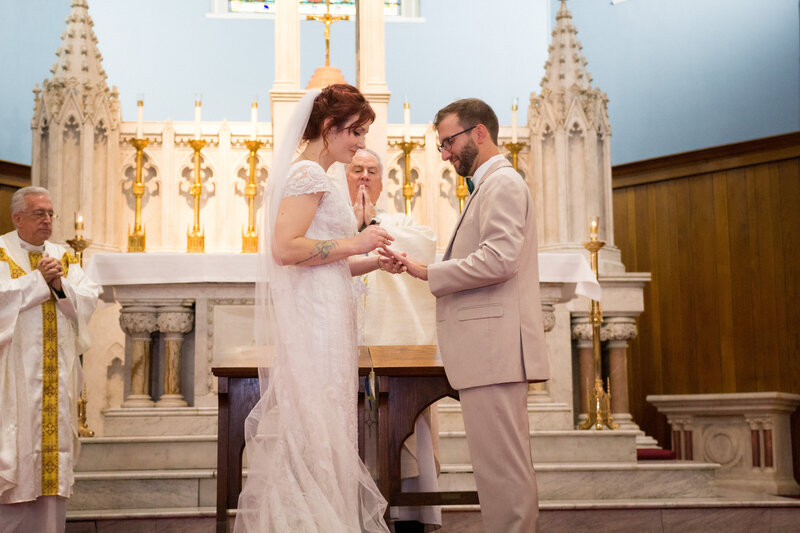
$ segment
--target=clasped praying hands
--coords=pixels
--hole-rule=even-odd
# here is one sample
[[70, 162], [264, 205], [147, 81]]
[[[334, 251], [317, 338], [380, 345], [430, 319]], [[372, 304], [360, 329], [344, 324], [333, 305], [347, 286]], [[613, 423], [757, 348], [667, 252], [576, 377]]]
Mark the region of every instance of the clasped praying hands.
[[61, 262], [56, 258], [45, 255], [37, 262], [37, 269], [40, 271], [46, 282], [49, 285], [54, 289], [58, 291], [62, 290], [61, 278], [63, 275], [63, 268]]

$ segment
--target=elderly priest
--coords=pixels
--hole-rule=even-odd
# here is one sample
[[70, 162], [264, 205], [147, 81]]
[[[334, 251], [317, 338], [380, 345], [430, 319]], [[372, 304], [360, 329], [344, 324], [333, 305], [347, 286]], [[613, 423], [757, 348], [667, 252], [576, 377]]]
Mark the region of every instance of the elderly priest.
[[80, 374], [79, 355], [89, 347], [88, 322], [95, 308], [101, 288], [86, 278], [76, 259], [62, 247], [48, 241], [53, 229], [53, 207], [47, 190], [39, 187], [27, 187], [16, 191], [11, 200], [12, 219], [16, 230], [0, 237], [0, 392], [0, 532], [64, 532], [66, 516], [66, 499], [72, 494], [73, 468], [78, 456], [77, 408]]
[[[359, 308], [360, 342], [367, 345], [431, 345], [436, 343], [435, 300], [424, 282], [408, 276], [399, 276], [377, 270], [360, 278], [362, 296]], [[430, 262], [435, 260], [436, 238], [433, 229], [415, 223], [411, 216], [400, 213], [390, 213], [376, 206], [382, 191], [383, 166], [378, 154], [368, 149], [360, 149], [345, 170], [348, 188], [358, 225], [362, 228], [370, 224], [379, 224], [395, 238], [394, 245], [410, 254], [417, 254]], [[425, 410], [416, 423], [414, 432], [406, 441], [401, 453], [402, 490], [408, 492], [433, 492], [438, 490], [438, 427], [435, 409]], [[437, 505], [412, 508], [391, 508], [396, 533], [431, 531], [441, 527], [441, 510]]]

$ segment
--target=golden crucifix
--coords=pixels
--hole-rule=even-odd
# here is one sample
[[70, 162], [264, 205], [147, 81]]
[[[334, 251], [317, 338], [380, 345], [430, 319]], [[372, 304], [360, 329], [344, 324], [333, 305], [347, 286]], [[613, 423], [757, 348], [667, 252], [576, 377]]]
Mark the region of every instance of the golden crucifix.
[[322, 22], [325, 26], [324, 31], [326, 47], [325, 62], [326, 67], [330, 66], [330, 27], [333, 22], [344, 20], [349, 20], [349, 16], [346, 15], [342, 16], [332, 16], [330, 12], [330, 0], [326, 0], [326, 13], [323, 15], [307, 15], [306, 20], [317, 20]]

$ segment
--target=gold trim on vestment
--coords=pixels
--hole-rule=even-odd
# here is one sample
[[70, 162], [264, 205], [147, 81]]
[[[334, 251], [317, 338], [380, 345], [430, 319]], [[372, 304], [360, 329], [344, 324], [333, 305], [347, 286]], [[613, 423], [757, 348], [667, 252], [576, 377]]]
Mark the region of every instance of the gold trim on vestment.
[[26, 275], [26, 272], [13, 261], [7, 254], [4, 248], [0, 247], [0, 262], [6, 262], [9, 266], [10, 272], [12, 279], [16, 279]]
[[74, 255], [69, 252], [66, 252], [62, 255], [61, 262], [63, 270], [63, 274], [62, 277], [67, 277], [69, 269], [69, 265], [74, 264], [78, 264], [79, 260]]
[[[50, 299], [42, 304], [42, 380], [41, 459], [41, 495], [50, 496], [59, 494], [59, 414], [58, 395], [59, 391], [58, 360], [58, 341], [57, 318], [55, 298], [51, 295]], [[43, 255], [41, 252], [29, 252], [30, 268], [34, 270]], [[63, 257], [62, 264], [67, 263], [67, 258]]]

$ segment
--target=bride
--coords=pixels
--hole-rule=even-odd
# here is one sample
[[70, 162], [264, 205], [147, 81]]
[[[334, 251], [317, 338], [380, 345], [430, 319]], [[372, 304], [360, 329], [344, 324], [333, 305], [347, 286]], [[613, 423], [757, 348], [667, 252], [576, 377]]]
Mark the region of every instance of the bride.
[[[340, 189], [325, 172], [335, 162], [349, 163], [356, 151], [365, 147], [364, 138], [376, 115], [364, 97], [352, 86], [340, 84], [307, 93], [297, 105], [274, 159], [261, 212], [261, 247], [256, 299], [256, 325], [256, 341], [265, 359], [259, 371], [262, 397], [249, 415], [245, 427], [248, 474], [239, 502], [234, 532], [389, 532], [383, 519], [386, 503], [359, 457], [357, 447], [357, 329], [352, 277], [380, 268], [398, 273], [403, 267], [398, 262], [364, 254], [389, 244], [393, 237], [376, 224], [359, 233], [345, 187]], [[291, 161], [301, 143], [305, 146], [297, 161]]]

